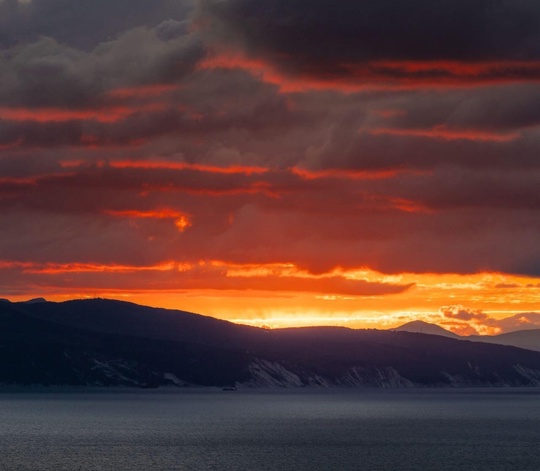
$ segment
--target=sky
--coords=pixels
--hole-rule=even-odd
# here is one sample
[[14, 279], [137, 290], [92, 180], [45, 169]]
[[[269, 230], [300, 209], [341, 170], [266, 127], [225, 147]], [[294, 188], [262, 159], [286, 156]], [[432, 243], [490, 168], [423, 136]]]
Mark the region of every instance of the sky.
[[0, 296], [16, 301], [41, 296], [54, 301], [91, 297], [104, 297], [190, 311], [257, 326], [342, 325], [361, 328], [389, 328], [417, 318], [465, 334], [491, 334], [540, 325], [540, 2], [531, 0], [181, 0], [0, 0]]

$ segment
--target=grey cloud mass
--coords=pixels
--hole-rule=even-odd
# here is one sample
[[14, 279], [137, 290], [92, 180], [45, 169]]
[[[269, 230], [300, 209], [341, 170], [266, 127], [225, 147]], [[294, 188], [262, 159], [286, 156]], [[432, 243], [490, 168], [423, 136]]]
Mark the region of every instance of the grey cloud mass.
[[[540, 90], [540, 2], [529, 0], [404, 0], [400, 1], [244, 0], [152, 1], [102, 0], [0, 0], [0, 226], [0, 261], [18, 262], [153, 265], [169, 260], [190, 263], [220, 259], [235, 264], [291, 263], [316, 275], [341, 268], [370, 268], [386, 273], [461, 273], [496, 272], [540, 276]], [[174, 218], [181, 213], [191, 224], [178, 230]]]
[[217, 37], [226, 37], [242, 43], [250, 55], [264, 55], [289, 70], [338, 75], [346, 64], [371, 60], [458, 60], [471, 61], [508, 60], [528, 60], [540, 58], [540, 5], [534, 0], [420, 0], [394, 1], [345, 0], [338, 3], [328, 0], [199, 0], [199, 14], [205, 19], [210, 18]]

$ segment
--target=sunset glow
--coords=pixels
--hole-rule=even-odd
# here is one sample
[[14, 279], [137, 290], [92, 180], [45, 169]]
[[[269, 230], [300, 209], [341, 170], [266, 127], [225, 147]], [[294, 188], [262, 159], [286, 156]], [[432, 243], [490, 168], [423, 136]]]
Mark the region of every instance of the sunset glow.
[[[507, 11], [489, 13], [476, 4], [424, 9], [412, 2], [412, 18], [422, 18], [421, 24], [395, 12], [389, 1], [373, 6], [370, 15], [362, 14], [366, 2], [345, 2], [342, 11], [325, 2], [275, 2], [273, 9], [248, 0], [195, 0], [187, 2], [156, 2], [155, 11], [107, 19], [81, 34], [77, 21], [61, 30], [44, 28], [40, 15], [57, 15], [34, 2], [6, 4], [0, 24], [13, 24], [0, 39], [0, 227], [0, 296], [15, 301], [38, 297], [59, 301], [76, 298], [105, 297], [195, 312], [235, 322], [270, 328], [311, 325], [340, 325], [358, 328], [391, 328], [419, 318], [462, 334], [495, 334], [531, 325], [527, 313], [540, 312], [540, 60], [536, 27], [516, 29], [508, 18], [536, 18], [525, 4], [506, 5]], [[484, 29], [472, 27], [482, 17]], [[332, 23], [322, 27], [331, 11]], [[458, 14], [463, 24], [450, 21]]]

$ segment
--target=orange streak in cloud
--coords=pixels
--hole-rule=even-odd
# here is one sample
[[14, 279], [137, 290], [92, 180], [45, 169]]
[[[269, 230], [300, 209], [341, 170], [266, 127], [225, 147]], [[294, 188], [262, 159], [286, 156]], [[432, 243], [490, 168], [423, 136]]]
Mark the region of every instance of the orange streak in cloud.
[[309, 74], [295, 77], [285, 75], [269, 62], [247, 58], [238, 54], [223, 54], [207, 58], [199, 64], [199, 69], [237, 69], [246, 71], [264, 82], [278, 86], [282, 92], [301, 92], [309, 90], [335, 90], [345, 93], [352, 93], [367, 90], [405, 90], [421, 88], [446, 88], [479, 86], [490, 84], [535, 81], [540, 81], [540, 62], [510, 61], [469, 63], [446, 61], [377, 61], [359, 64], [341, 64], [342, 73], [327, 79], [316, 78]]
[[314, 180], [324, 178], [342, 178], [355, 180], [357, 179], [362, 180], [383, 179], [392, 178], [404, 173], [412, 173], [412, 172], [399, 169], [385, 170], [362, 170], [340, 169], [311, 170], [297, 167], [293, 167], [289, 170], [294, 174], [306, 180]]
[[182, 88], [176, 84], [153, 84], [151, 85], [147, 85], [113, 89], [106, 93], [107, 96], [114, 98], [123, 98], [142, 97], [157, 96]]
[[0, 261], [0, 269], [24, 268], [31, 268], [37, 265], [32, 262], [25, 262], [11, 261], [7, 261], [3, 260], [5, 261]]
[[[154, 160], [139, 160], [135, 161], [123, 160], [119, 161], [100, 161], [93, 164], [99, 167], [107, 167], [119, 169], [159, 169], [182, 170], [191, 170], [206, 173], [252, 175], [262, 175], [272, 172], [270, 168], [250, 166], [235, 166], [221, 167], [210, 165]], [[426, 170], [395, 169], [379, 170], [333, 169], [314, 170], [298, 167], [291, 167], [284, 171], [306, 180], [329, 179], [368, 180], [389, 179], [403, 174], [422, 175], [428, 175], [433, 172]], [[88, 164], [83, 160], [61, 161], [60, 166], [67, 169], [84, 167]]]
[[441, 61], [433, 60], [431, 61], [375, 61], [368, 64], [372, 67], [379, 67], [404, 71], [408, 73], [429, 72], [445, 72], [457, 77], [468, 78], [472, 78], [490, 76], [501, 76], [504, 74], [511, 73], [513, 79], [519, 79], [520, 76], [533, 75], [537, 74], [535, 78], [540, 79], [540, 61], [493, 61], [475, 62]]
[[420, 203], [402, 198], [389, 198], [388, 200], [391, 208], [397, 209], [405, 212], [414, 213], [432, 213], [433, 211], [426, 206]]
[[166, 219], [175, 219], [175, 225], [180, 232], [184, 232], [189, 226], [190, 228], [192, 224], [187, 215], [177, 211], [169, 209], [159, 209], [161, 210], [149, 211], [127, 210], [116, 211], [114, 210], [106, 210], [105, 213], [110, 215], [119, 217], [136, 218]]
[[40, 175], [35, 177], [0, 177], [0, 184], [5, 184], [26, 185], [36, 185], [39, 179], [49, 175]]
[[186, 267], [173, 262], [166, 262], [160, 264], [149, 266], [112, 265], [76, 263], [60, 264], [49, 263], [41, 266], [35, 265], [30, 268], [23, 268], [23, 272], [27, 273], [42, 274], [80, 273], [87, 272], [112, 273], [131, 273], [145, 271], [170, 271], [174, 270], [183, 271]]
[[244, 174], [248, 175], [255, 174], [262, 174], [267, 172], [270, 170], [264, 167], [246, 166], [233, 166], [223, 167], [199, 164], [193, 164], [182, 162], [176, 162], [153, 160], [134, 161], [125, 160], [121, 161], [114, 161], [107, 164], [113, 168], [129, 168], [152, 169], [190, 170], [193, 170], [203, 172], [225, 174]]
[[419, 137], [423, 137], [435, 139], [439, 139], [448, 141], [457, 140], [484, 141], [501, 142], [509, 142], [520, 137], [520, 133], [496, 133], [474, 130], [453, 130], [443, 125], [428, 129], [408, 129], [386, 128], [380, 128], [369, 130], [369, 133], [375, 135], [387, 135]]
[[0, 261], [0, 269], [11, 269], [18, 268], [22, 269], [23, 273], [42, 274], [50, 274], [71, 273], [94, 272], [121, 273], [130, 273], [144, 271], [169, 271], [173, 270], [180, 271], [185, 271], [190, 269], [191, 265], [184, 263], [173, 262], [171, 261], [149, 266], [140, 266], [113, 264], [81, 263], [44, 263], [13, 261]]
[[[319, 80], [311, 78], [297, 78], [287, 77], [279, 72], [269, 64], [261, 60], [250, 59], [237, 55], [223, 55], [209, 58], [202, 61], [198, 64], [199, 69], [237, 69], [245, 71], [267, 83], [278, 86], [282, 92], [288, 93], [301, 92], [309, 90], [332, 90], [337, 88], [341, 91], [346, 92], [356, 92], [362, 90], [373, 89], [374, 85], [368, 86], [366, 84], [350, 83], [342, 81], [338, 83], [326, 80]], [[382, 88], [378, 86], [374, 88]]]
[[72, 121], [95, 121], [105, 123], [111, 123], [120, 121], [130, 116], [139, 112], [154, 112], [164, 110], [166, 105], [154, 104], [148, 104], [132, 108], [124, 106], [111, 107], [99, 109], [89, 109], [73, 110], [57, 108], [43, 108], [37, 109], [0, 107], [0, 119], [11, 121], [31, 121], [41, 123], [61, 122]]
[[9, 143], [4, 144], [0, 144], [0, 150], [8, 150], [16, 148], [20, 146], [23, 142], [22, 138], [18, 139]]

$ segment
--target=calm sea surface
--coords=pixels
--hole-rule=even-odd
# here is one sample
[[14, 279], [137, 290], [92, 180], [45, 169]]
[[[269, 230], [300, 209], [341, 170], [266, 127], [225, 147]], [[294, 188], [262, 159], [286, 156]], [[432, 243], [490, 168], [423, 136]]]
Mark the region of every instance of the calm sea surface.
[[461, 470], [540, 470], [540, 390], [421, 390], [247, 391], [225, 392], [218, 390], [175, 391], [171, 390], [97, 391], [0, 391], [0, 467], [1, 471], [34, 470], [109, 470], [113, 471], [134, 470], [336, 470]]

